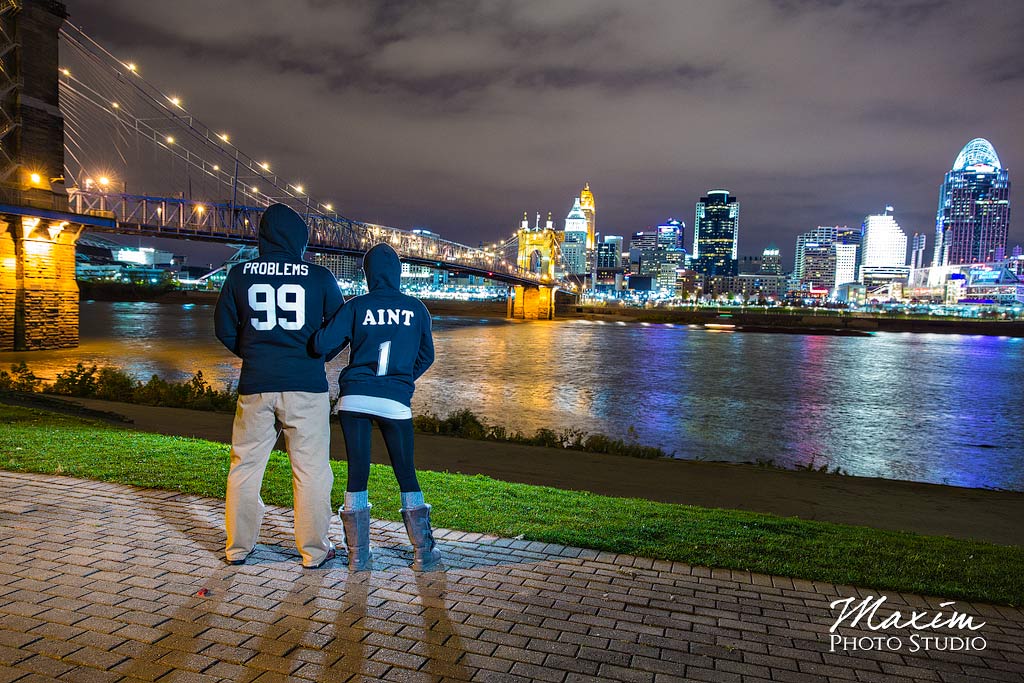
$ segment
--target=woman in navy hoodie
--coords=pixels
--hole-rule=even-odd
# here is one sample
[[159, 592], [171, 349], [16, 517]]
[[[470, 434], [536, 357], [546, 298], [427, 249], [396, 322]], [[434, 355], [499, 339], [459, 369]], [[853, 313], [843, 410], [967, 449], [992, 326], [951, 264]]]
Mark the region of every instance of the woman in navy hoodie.
[[413, 432], [411, 402], [415, 382], [432, 364], [434, 357], [430, 315], [421, 301], [400, 292], [401, 263], [395, 249], [384, 243], [372, 247], [364, 257], [363, 266], [369, 293], [350, 299], [312, 339], [314, 353], [332, 355], [350, 345], [350, 361], [339, 377], [341, 395], [335, 409], [339, 415], [347, 450], [348, 476], [344, 505], [339, 512], [344, 528], [350, 571], [370, 569], [372, 558], [369, 545], [370, 505], [367, 492], [369, 473], [372, 423], [376, 422], [381, 430], [401, 493], [402, 515], [414, 553], [413, 570], [430, 570], [441, 560], [441, 554], [434, 541], [430, 521], [431, 506], [425, 503], [416, 475], [413, 456]]

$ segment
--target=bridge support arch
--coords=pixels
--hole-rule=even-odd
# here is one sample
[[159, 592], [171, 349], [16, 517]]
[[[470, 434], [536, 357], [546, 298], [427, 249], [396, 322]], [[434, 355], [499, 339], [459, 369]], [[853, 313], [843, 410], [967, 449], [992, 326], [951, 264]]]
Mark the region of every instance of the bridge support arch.
[[75, 244], [83, 226], [66, 221], [34, 216], [0, 215], [0, 351], [57, 349], [77, 346], [79, 341], [79, 291], [75, 276]]
[[555, 302], [555, 288], [543, 285], [531, 286], [518, 285], [509, 288], [508, 309], [507, 316], [512, 319], [535, 320], [554, 320]]

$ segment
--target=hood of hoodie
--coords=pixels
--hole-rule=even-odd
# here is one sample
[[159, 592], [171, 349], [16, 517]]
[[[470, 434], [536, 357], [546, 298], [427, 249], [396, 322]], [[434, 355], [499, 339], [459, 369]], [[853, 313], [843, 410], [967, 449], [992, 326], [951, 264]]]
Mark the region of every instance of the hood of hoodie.
[[400, 290], [401, 263], [397, 253], [389, 244], [381, 243], [371, 248], [365, 255], [363, 261], [363, 268], [369, 290], [388, 289]]
[[308, 241], [308, 228], [300, 215], [289, 207], [283, 204], [278, 203], [270, 206], [265, 210], [260, 220], [258, 238], [260, 256], [267, 256], [273, 253], [284, 254], [299, 260], [303, 257]]

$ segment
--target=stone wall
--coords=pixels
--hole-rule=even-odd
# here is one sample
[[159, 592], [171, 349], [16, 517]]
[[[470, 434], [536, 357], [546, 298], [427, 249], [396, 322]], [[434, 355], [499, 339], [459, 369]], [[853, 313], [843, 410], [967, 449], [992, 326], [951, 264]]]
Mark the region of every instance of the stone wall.
[[553, 288], [542, 286], [532, 287], [516, 286], [514, 299], [512, 303], [510, 317], [514, 319], [535, 320], [550, 320], [554, 318]]
[[50, 226], [35, 223], [34, 219], [8, 220], [0, 239], [0, 350], [40, 350], [73, 347], [78, 345], [79, 321], [79, 305], [78, 288], [75, 278], [75, 244], [78, 234], [77, 227], [67, 226], [51, 237]]
[[15, 315], [18, 286], [15, 247], [13, 232], [9, 229], [10, 223], [0, 220], [0, 351], [11, 350], [15, 349]]

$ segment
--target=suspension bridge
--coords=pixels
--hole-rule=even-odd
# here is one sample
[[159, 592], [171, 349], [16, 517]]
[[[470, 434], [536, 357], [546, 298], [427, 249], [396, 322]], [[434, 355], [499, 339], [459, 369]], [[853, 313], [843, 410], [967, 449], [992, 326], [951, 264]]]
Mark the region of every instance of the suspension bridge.
[[176, 96], [143, 78], [139, 65], [119, 59], [68, 19], [64, 4], [56, 0], [0, 0], [0, 350], [48, 348], [77, 345], [77, 286], [74, 281], [74, 244], [82, 230], [144, 236], [231, 243], [255, 243], [262, 210], [272, 203], [287, 203], [304, 217], [310, 229], [310, 251], [358, 256], [380, 241], [393, 245], [404, 262], [454, 272], [480, 276], [509, 285], [510, 317], [552, 318], [555, 290], [562, 284], [544, 264], [553, 262], [558, 241], [533, 238], [514, 260], [497, 250], [474, 247], [446, 240], [432, 232], [405, 230], [345, 217], [330, 202], [314, 197], [302, 183], [286, 179], [282, 169], [237, 147], [228, 131], [207, 126]]

